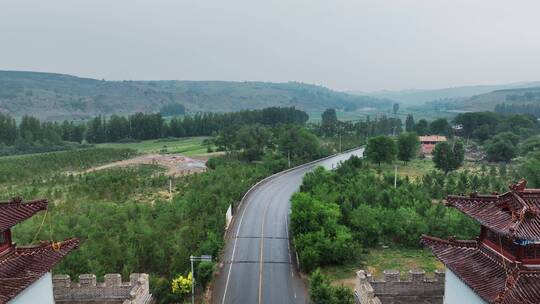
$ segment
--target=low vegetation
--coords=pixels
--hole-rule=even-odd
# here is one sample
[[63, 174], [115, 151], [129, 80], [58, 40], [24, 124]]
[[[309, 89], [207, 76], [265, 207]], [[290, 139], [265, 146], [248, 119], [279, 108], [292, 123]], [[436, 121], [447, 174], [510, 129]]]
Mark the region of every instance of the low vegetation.
[[135, 155], [137, 151], [129, 149], [122, 149], [102, 148], [96, 149], [95, 148], [78, 150], [46, 153], [31, 155], [3, 157], [0, 158], [0, 183], [15, 183], [41, 179], [45, 176], [57, 175], [89, 168], [95, 165], [126, 159]]
[[298, 253], [301, 267], [306, 273], [321, 268], [332, 281], [352, 287], [348, 281], [361, 266], [377, 275], [384, 269], [397, 269], [406, 272], [412, 268], [422, 268], [430, 272], [442, 266], [429, 252], [421, 248], [419, 241], [422, 233], [442, 237], [455, 236], [459, 239], [470, 239], [478, 236], [479, 228], [476, 223], [456, 210], [443, 205], [441, 200], [449, 194], [479, 192], [486, 193], [506, 191], [507, 184], [519, 179], [518, 172], [511, 166], [466, 166], [462, 169], [446, 173], [423, 164], [431, 160], [415, 160], [401, 167], [404, 172], [415, 172], [416, 179], [402, 173], [397, 178], [397, 187], [394, 188], [393, 166], [381, 166], [354, 158], [343, 163], [335, 172], [319, 168], [305, 176], [300, 192], [294, 195], [292, 201], [291, 227], [294, 237], [294, 246]]

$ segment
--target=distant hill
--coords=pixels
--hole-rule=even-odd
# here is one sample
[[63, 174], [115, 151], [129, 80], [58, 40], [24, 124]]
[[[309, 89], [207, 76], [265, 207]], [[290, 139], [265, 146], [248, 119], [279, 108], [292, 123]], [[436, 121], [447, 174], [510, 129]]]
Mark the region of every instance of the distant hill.
[[481, 111], [494, 111], [507, 114], [514, 113], [528, 113], [540, 116], [540, 86], [535, 87], [497, 90], [487, 93], [476, 95], [468, 98], [442, 99], [426, 103], [422, 105], [410, 107], [412, 109], [423, 111], [431, 110], [441, 114], [455, 114], [464, 112]]
[[493, 110], [497, 104], [517, 105], [534, 104], [540, 104], [540, 86], [535, 87], [515, 89], [499, 90], [484, 94], [474, 96], [461, 102], [462, 107], [467, 110]]
[[523, 82], [522, 83], [518, 83], [495, 85], [463, 86], [429, 90], [414, 90], [392, 91], [384, 91], [367, 93], [363, 92], [350, 92], [348, 93], [367, 95], [379, 98], [386, 98], [398, 101], [406, 105], [417, 105], [433, 101], [444, 99], [460, 99], [469, 98], [473, 96], [488, 93], [499, 90], [524, 88], [531, 87], [540, 86], [540, 82]]
[[181, 103], [191, 112], [205, 111], [222, 112], [261, 108], [272, 106], [294, 106], [303, 110], [322, 110], [330, 107], [349, 111], [365, 107], [387, 107], [391, 104], [390, 100], [373, 97], [352, 95], [331, 90], [324, 87], [293, 82], [283, 83], [203, 81], [106, 81], [60, 74], [32, 72], [8, 71], [0, 71], [0, 111], [19, 117], [27, 113], [48, 120], [83, 119], [100, 114], [129, 114], [137, 112], [156, 112], [165, 105], [173, 103]]

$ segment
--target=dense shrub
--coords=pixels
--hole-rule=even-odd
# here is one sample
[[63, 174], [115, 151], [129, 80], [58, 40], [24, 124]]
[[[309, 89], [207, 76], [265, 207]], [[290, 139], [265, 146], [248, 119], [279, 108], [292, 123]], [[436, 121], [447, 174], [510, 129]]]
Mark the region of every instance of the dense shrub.
[[[478, 226], [472, 220], [453, 209], [448, 208], [439, 203], [433, 203], [430, 195], [433, 185], [426, 180], [418, 183], [403, 179], [398, 179], [398, 187], [394, 190], [392, 178], [367, 167], [361, 168], [361, 162], [354, 159], [344, 162], [337, 171], [329, 171], [319, 168], [305, 176], [300, 192], [292, 197], [291, 229], [294, 236], [294, 244], [299, 256], [301, 265], [307, 271], [322, 265], [334, 265], [352, 261], [359, 256], [359, 247], [374, 247], [381, 243], [399, 245], [409, 247], [419, 247], [420, 235], [427, 234], [442, 237], [453, 235], [470, 239], [478, 234]], [[441, 173], [431, 173], [429, 180], [442, 179], [443, 184], [455, 184], [453, 175], [447, 176]]]

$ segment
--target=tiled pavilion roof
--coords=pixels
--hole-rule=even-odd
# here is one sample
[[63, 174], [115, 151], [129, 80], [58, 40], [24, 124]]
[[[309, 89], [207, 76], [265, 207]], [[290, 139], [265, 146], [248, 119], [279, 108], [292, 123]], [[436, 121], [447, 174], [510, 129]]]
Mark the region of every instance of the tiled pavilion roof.
[[511, 191], [505, 193], [500, 195], [482, 195], [472, 194], [469, 196], [448, 196], [447, 201], [448, 205], [456, 208], [476, 220], [482, 225], [498, 233], [511, 238], [526, 240], [540, 241], [540, 189], [525, 189], [526, 181], [522, 180], [520, 183], [510, 186]]
[[46, 199], [24, 202], [19, 198], [15, 198], [8, 202], [0, 202], [0, 231], [3, 230], [9, 229], [18, 223], [31, 217], [36, 213], [43, 210], [47, 210], [48, 203]]
[[518, 263], [513, 263], [503, 259], [481, 243], [474, 241], [466, 241], [446, 240], [422, 235], [422, 244], [430, 248], [437, 257], [453, 272], [482, 298], [489, 303], [506, 304], [525, 304], [540, 303], [540, 268], [527, 268]]
[[62, 242], [54, 243], [47, 242], [37, 246], [19, 247], [13, 247], [0, 254], [0, 303], [6, 303], [32, 284], [48, 272], [64, 257], [71, 251], [79, 246], [79, 240], [75, 239], [69, 239]]

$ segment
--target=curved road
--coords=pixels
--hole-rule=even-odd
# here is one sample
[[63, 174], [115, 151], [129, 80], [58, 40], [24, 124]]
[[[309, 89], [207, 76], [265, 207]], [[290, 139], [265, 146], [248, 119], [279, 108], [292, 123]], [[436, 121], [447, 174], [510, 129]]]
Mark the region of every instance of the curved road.
[[269, 304], [308, 303], [306, 287], [298, 275], [296, 268], [295, 258], [289, 249], [288, 230], [288, 215], [290, 208], [290, 196], [299, 189], [304, 175], [318, 166], [323, 166], [329, 169], [352, 155], [362, 156], [364, 150], [360, 148], [302, 167], [297, 168], [267, 180], [250, 192], [237, 212], [229, 232], [224, 254], [223, 266], [220, 273], [215, 282], [212, 299], [214, 304], [223, 304], [236, 303], [240, 304], [263, 303]]

